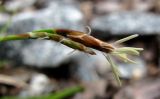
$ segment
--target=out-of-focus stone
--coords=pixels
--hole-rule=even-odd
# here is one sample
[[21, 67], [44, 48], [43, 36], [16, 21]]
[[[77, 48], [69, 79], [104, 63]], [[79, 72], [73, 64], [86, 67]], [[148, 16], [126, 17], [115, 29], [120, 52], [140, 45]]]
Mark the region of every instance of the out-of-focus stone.
[[135, 11], [146, 12], [152, 10], [155, 6], [155, 2], [158, 0], [93, 0], [95, 1], [94, 5], [95, 13], [98, 14], [104, 14], [112, 12], [121, 11]]
[[20, 95], [23, 96], [36, 96], [44, 94], [51, 92], [54, 88], [56, 86], [52, 85], [51, 84], [51, 83], [49, 79], [46, 75], [42, 74], [34, 74], [36, 75], [32, 75], [34, 76], [32, 77], [29, 85], [27, 89], [26, 87], [26, 90], [22, 91]]
[[[160, 19], [159, 15], [151, 14], [151, 13], [133, 12], [119, 12], [115, 13], [110, 13], [109, 15], [99, 16], [101, 17], [96, 17], [91, 23], [91, 27], [97, 30], [110, 33], [113, 34], [119, 35], [122, 34], [130, 34], [139, 33], [148, 35], [149, 34], [155, 34], [155, 33], [159, 34], [160, 32]], [[105, 33], [101, 35], [108, 35]]]
[[2, 22], [3, 23], [8, 21], [10, 17], [9, 15], [2, 13], [0, 13], [0, 22]]
[[[97, 80], [99, 81], [85, 82], [84, 81], [85, 91], [82, 93], [80, 93], [74, 96], [73, 99], [94, 99], [95, 97], [99, 99], [105, 99], [104, 95], [105, 96], [106, 95], [105, 91], [106, 93], [107, 82], [104, 80]], [[101, 98], [98, 98], [99, 97]]]
[[97, 55], [88, 56], [82, 53], [83, 54], [79, 54], [71, 58], [74, 58], [71, 60], [75, 63], [72, 64], [73, 66], [72, 72], [76, 75], [74, 76], [79, 78], [77, 79], [81, 79], [83, 81], [96, 81], [106, 76], [107, 73], [110, 69], [109, 64], [107, 60], [102, 54], [102, 53], [96, 51]]
[[67, 60], [68, 57], [69, 59], [69, 55], [67, 55], [68, 53], [72, 51], [72, 49], [66, 47], [60, 44], [57, 44], [53, 41], [44, 41], [40, 40], [42, 41], [33, 41], [30, 45], [29, 43], [26, 47], [25, 45], [21, 50], [20, 48], [20, 53], [23, 57], [22, 63], [23, 62], [25, 64], [31, 65], [35, 65], [34, 64], [39, 67], [48, 66], [57, 66], [61, 64], [62, 62]]
[[[23, 12], [18, 14], [14, 16], [9, 26], [8, 31], [7, 29], [8, 34], [13, 34], [29, 32], [33, 30], [41, 29], [56, 28], [62, 28], [73, 29], [82, 31], [84, 29], [83, 16], [78, 7], [70, 3], [68, 3], [61, 1], [54, 1], [49, 4], [47, 8], [40, 10], [36, 12]], [[48, 41], [39, 41], [25, 40], [23, 41], [19, 41], [1, 42], [0, 45], [0, 59], [11, 59], [11, 60], [16, 62], [17, 63], [22, 63], [27, 65], [43, 67], [44, 66], [53, 66], [53, 67], [58, 65], [62, 62], [67, 59], [68, 54], [71, 50], [71, 49], [60, 45], [54, 42]], [[5, 23], [5, 22], [0, 22], [1, 26], [2, 29]]]
[[160, 94], [158, 93], [160, 93], [159, 88], [160, 90], [160, 80], [158, 79], [156, 80], [150, 79], [148, 80], [140, 81], [133, 85], [128, 86], [123, 88], [115, 95], [114, 99], [158, 99], [160, 98]]
[[84, 1], [86, 2], [82, 2], [81, 5], [81, 9], [86, 19], [87, 23], [91, 21], [93, 17], [93, 2], [89, 1]]
[[8, 1], [5, 5], [5, 8], [9, 11], [15, 11], [20, 10], [31, 7], [36, 1], [37, 0], [13, 0], [9, 2]]
[[126, 11], [128, 6], [128, 0], [120, 0], [122, 1], [114, 0], [104, 0], [98, 1], [100, 0], [94, 0], [96, 1], [94, 7], [96, 15], [97, 14], [102, 14], [118, 11]]
[[132, 0], [132, 2], [130, 2], [132, 6], [131, 9], [135, 11], [148, 11], [152, 9], [153, 7], [154, 9], [155, 3], [156, 0]]
[[129, 63], [117, 63], [118, 65], [119, 70], [122, 78], [128, 79], [132, 79], [137, 80], [142, 78], [142, 77], [146, 76], [147, 69], [144, 61], [140, 58], [135, 58], [133, 59], [136, 63], [137, 64]]
[[156, 0], [155, 5], [155, 10], [158, 12], [160, 12], [160, 1], [158, 0]]
[[14, 95], [19, 93], [22, 89], [27, 87], [27, 83], [26, 83], [23, 81], [19, 79], [14, 78], [16, 77], [1, 74], [0, 77], [0, 86], [1, 84], [0, 89], [0, 94], [3, 95]]

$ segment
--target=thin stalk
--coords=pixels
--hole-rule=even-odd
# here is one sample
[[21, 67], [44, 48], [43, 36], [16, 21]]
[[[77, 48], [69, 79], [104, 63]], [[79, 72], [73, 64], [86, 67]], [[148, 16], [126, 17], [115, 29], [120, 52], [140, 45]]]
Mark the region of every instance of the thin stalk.
[[62, 36], [57, 34], [53, 34], [44, 32], [29, 32], [31, 33], [26, 33], [22, 34], [12, 35], [1, 37], [0, 38], [0, 42], [15, 40], [19, 40], [30, 39], [35, 39], [42, 38], [56, 41], [61, 43], [71, 48], [85, 52], [86, 53], [90, 53], [88, 54], [94, 55], [96, 54], [93, 50], [80, 43], [73, 41]]
[[119, 85], [120, 87], [122, 85], [120, 80], [119, 77], [119, 72], [116, 66], [112, 60], [110, 56], [104, 53], [104, 55], [110, 64], [115, 78]]
[[125, 42], [134, 38], [138, 37], [138, 34], [134, 34], [134, 35], [129, 36], [121, 39], [113, 43], [115, 44], [119, 44]]
[[4, 37], [0, 36], [0, 42], [8, 41], [19, 40], [30, 39], [30, 38], [29, 34], [17, 34], [19, 35], [14, 35], [2, 36]]
[[72, 86], [74, 87], [67, 88], [63, 90], [57, 92], [53, 94], [46, 95], [42, 96], [38, 96], [30, 97], [32, 96], [24, 97], [10, 97], [12, 96], [8, 97], [1, 97], [0, 99], [65, 99], [69, 97], [74, 95], [75, 94], [79, 92], [82, 92], [84, 89], [84, 87], [80, 86]]

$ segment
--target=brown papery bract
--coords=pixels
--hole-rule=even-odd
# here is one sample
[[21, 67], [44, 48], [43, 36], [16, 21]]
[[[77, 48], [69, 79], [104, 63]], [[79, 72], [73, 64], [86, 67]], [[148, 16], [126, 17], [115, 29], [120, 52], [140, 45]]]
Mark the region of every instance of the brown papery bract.
[[90, 47], [104, 52], [108, 53], [113, 51], [114, 49], [114, 47], [110, 44], [96, 38], [85, 33], [79, 31], [64, 29], [56, 29], [56, 33], [64, 36], [72, 40], [80, 43], [88, 47]]

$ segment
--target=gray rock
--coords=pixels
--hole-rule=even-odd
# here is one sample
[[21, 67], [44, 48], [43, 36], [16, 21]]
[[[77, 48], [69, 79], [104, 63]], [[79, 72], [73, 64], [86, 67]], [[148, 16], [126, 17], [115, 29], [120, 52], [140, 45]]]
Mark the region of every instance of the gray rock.
[[159, 95], [160, 91], [159, 92], [160, 86], [160, 79], [158, 78], [155, 79], [151, 78], [153, 79], [146, 78], [148, 79], [144, 79], [133, 84], [133, 83], [122, 88], [114, 95], [114, 99], [159, 99]]
[[34, 13], [32, 12], [23, 12], [13, 17], [13, 21], [10, 27], [8, 32], [11, 33], [19, 33], [31, 31], [36, 29], [51, 28], [61, 28], [76, 29], [80, 30], [84, 28], [82, 26], [84, 25], [82, 21], [83, 20], [83, 16], [79, 9], [75, 6], [69, 3], [62, 3], [57, 1], [57, 2], [50, 3], [50, 5], [46, 8], [38, 11]]
[[4, 5], [7, 10], [9, 11], [13, 11], [22, 10], [26, 8], [28, 8], [33, 5], [36, 1], [37, 0], [13, 0], [9, 2], [5, 2], [7, 3]]
[[6, 14], [2, 13], [0, 13], [0, 22], [4, 23], [5, 21], [6, 23], [7, 19], [8, 21], [10, 16]]
[[[112, 71], [110, 64], [109, 64], [107, 59], [105, 58], [101, 52], [97, 52], [96, 50], [97, 55], [91, 55], [87, 56], [86, 54], [81, 53], [76, 55], [71, 58], [73, 62], [72, 65], [73, 65], [71, 71], [73, 72], [74, 76], [79, 78], [80, 80], [85, 81], [94, 81], [102, 79], [106, 79], [106, 77], [108, 77], [107, 79], [114, 77], [113, 74], [109, 76], [110, 73], [108, 72]], [[143, 59], [138, 57], [132, 57], [132, 61], [133, 59], [136, 63], [137, 64], [130, 63], [126, 63], [117, 59], [114, 56], [113, 58], [115, 63], [120, 73], [120, 77], [126, 79], [132, 79], [136, 80], [141, 79], [146, 76], [147, 70], [146, 65]]]
[[34, 74], [34, 76], [33, 74], [30, 82], [27, 88], [26, 88], [22, 91], [21, 91], [20, 95], [21, 97], [32, 96], [36, 96], [49, 93], [49, 92], [53, 91], [56, 87], [56, 84], [55, 86], [53, 82], [52, 84], [50, 80], [46, 75], [42, 74]]
[[128, 79], [133, 79], [131, 78], [136, 79], [140, 79], [146, 76], [147, 70], [146, 65], [143, 59], [136, 57], [135, 57], [131, 60], [135, 59], [133, 60], [137, 63], [136, 64], [130, 63], [117, 63], [117, 65], [121, 75], [119, 75], [123, 78]]
[[158, 15], [153, 14], [149, 13], [137, 12], [119, 12], [115, 13], [111, 13], [108, 15], [106, 15], [99, 17], [94, 18], [92, 22], [91, 23], [91, 27], [95, 29], [96, 30], [107, 32], [110, 32], [112, 34], [120, 34], [118, 33], [125, 34], [129, 34], [138, 33], [147, 34], [160, 33], [160, 16]]
[[51, 41], [46, 41], [42, 40], [40, 41], [34, 41], [29, 44], [28, 44], [22, 48], [19, 49], [21, 49], [20, 52], [22, 58], [23, 58], [22, 62], [25, 64], [31, 65], [35, 65], [40, 67], [47, 66], [57, 66], [61, 64], [62, 62], [66, 61], [69, 57], [68, 53], [72, 51], [73, 50], [60, 44], [56, 44], [55, 42]]
[[73, 58], [72, 56], [72, 61], [74, 61], [73, 65], [72, 63], [73, 66], [72, 71], [75, 77], [83, 81], [94, 81], [98, 80], [103, 79], [110, 69], [110, 68], [109, 64], [107, 60], [102, 54], [102, 53], [96, 51], [97, 55], [89, 55], [81, 53], [76, 55]]
[[[84, 23], [83, 22], [83, 16], [78, 7], [79, 6], [74, 6], [73, 4], [67, 3], [63, 3], [63, 1], [54, 1], [53, 3], [49, 3], [51, 4], [46, 8], [36, 12], [24, 12], [14, 16], [13, 17], [12, 21], [7, 31], [10, 34], [24, 33], [27, 32], [34, 30], [48, 28], [65, 28], [79, 30], [83, 30]], [[67, 59], [66, 55], [71, 49], [60, 45], [54, 42], [48, 41], [39, 41], [26, 40], [22, 41], [12, 41], [4, 43], [0, 43], [0, 59], [10, 59], [16, 62], [16, 63], [20, 63], [28, 65], [37, 66], [41, 67], [44, 66], [56, 66], [62, 62]], [[0, 26], [1, 28], [4, 26], [5, 22], [0, 22]]]

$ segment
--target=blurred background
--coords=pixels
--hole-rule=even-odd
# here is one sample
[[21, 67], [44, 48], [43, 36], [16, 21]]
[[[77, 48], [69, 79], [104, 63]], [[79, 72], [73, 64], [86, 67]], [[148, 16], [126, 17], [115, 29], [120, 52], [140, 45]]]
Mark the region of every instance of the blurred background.
[[140, 34], [138, 38], [131, 40], [119, 46], [124, 46], [143, 47], [144, 50], [139, 57], [132, 57], [138, 64], [130, 64], [124, 63], [118, 60], [114, 59], [121, 73], [122, 86], [120, 88], [118, 85], [112, 74], [111, 68], [104, 56], [100, 52], [96, 51], [98, 54], [93, 56], [84, 54], [84, 53], [77, 51], [71, 54], [72, 49], [58, 43], [52, 41], [38, 40], [28, 40], [18, 41], [0, 42], [0, 97], [9, 96], [29, 97], [30, 96], [41, 96], [51, 94], [64, 89], [74, 86], [81, 85], [84, 87], [84, 91], [76, 93], [69, 97], [65, 97], [64, 99], [160, 99], [160, 51], [160, 0], [0, 0], [0, 35], [2, 36], [12, 34], [16, 34], [28, 32], [33, 30], [53, 28], [64, 28], [82, 31], [87, 33], [86, 26], [90, 27], [92, 31], [91, 35], [95, 37], [110, 43], [132, 34]]

